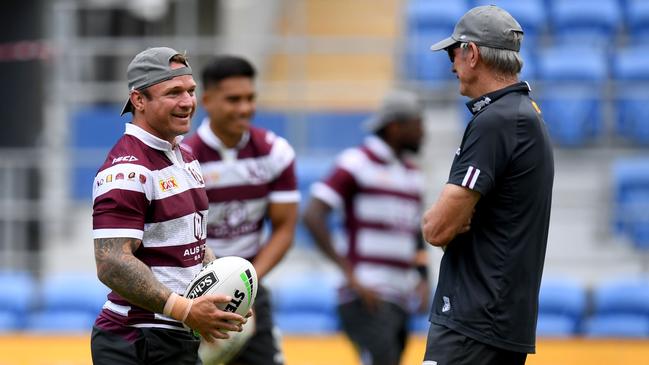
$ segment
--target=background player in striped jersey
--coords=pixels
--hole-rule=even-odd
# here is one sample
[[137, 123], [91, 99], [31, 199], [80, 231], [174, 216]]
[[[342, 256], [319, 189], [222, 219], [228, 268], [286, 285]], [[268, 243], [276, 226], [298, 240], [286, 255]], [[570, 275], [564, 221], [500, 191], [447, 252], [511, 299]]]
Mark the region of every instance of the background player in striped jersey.
[[229, 337], [222, 330], [240, 331], [244, 319], [238, 315], [217, 309], [216, 304], [229, 302], [230, 298], [220, 295], [208, 295], [191, 300], [179, 296], [204, 263], [214, 259], [214, 255], [205, 246], [205, 227], [208, 203], [199, 164], [189, 153], [180, 147], [181, 136], [189, 131], [191, 118], [196, 108], [195, 83], [187, 59], [170, 47], [149, 48], [135, 56], [127, 68], [130, 95], [122, 113], [129, 112], [133, 114], [132, 122], [127, 124], [125, 133], [110, 151], [93, 184], [93, 232], [97, 273], [100, 280], [112, 290], [93, 328], [91, 343], [93, 364], [196, 364], [199, 341], [182, 323], [197, 331], [207, 340]]
[[[299, 197], [295, 173], [295, 152], [286, 140], [266, 130], [251, 125], [256, 108], [255, 69], [246, 59], [233, 56], [218, 56], [207, 65], [202, 74], [203, 90], [202, 102], [208, 115], [194, 135], [185, 142], [201, 164], [209, 200], [209, 216], [207, 226], [207, 242], [217, 256], [235, 255], [251, 260], [260, 280], [280, 262], [292, 244], [295, 230]], [[283, 364], [283, 358], [278, 339], [274, 337], [269, 294], [264, 286], [260, 284], [254, 307], [256, 326], [256, 332], [237, 357], [230, 363], [255, 365]], [[267, 240], [263, 242], [262, 227], [265, 217], [271, 222], [271, 231]]]
[[[421, 111], [416, 95], [403, 91], [393, 91], [386, 96], [380, 109], [366, 124], [372, 133], [362, 146], [344, 151], [338, 158], [335, 168], [327, 178], [312, 187], [312, 198], [304, 214], [304, 221], [319, 247], [344, 273], [346, 284], [339, 292], [339, 313], [344, 330], [359, 351], [364, 365], [397, 365], [406, 344], [409, 312], [413, 292], [417, 294], [419, 310], [427, 309], [429, 286], [427, 279], [427, 255], [418, 229], [422, 203], [423, 180], [420, 171], [405, 159], [406, 152], [418, 152], [423, 134]], [[348, 241], [347, 252], [342, 255], [335, 251], [327, 221], [327, 217], [333, 209], [344, 210]], [[414, 275], [417, 267], [420, 275]]]

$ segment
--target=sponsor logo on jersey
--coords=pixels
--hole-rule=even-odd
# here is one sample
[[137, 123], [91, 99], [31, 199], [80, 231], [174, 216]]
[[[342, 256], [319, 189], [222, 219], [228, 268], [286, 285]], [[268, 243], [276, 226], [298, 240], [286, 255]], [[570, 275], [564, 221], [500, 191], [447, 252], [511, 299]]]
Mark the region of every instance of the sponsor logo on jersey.
[[124, 174], [120, 172], [121, 173], [117, 173], [115, 177], [115, 180], [123, 180], [124, 178]]
[[147, 177], [145, 175], [141, 174], [139, 174], [139, 179], [140, 183], [145, 184], [147, 180]]
[[97, 187], [102, 186], [104, 182], [104, 179], [103, 178], [96, 181], [96, 183]]
[[120, 156], [113, 159], [112, 164], [114, 164], [124, 162], [129, 162], [138, 161], [138, 160], [135, 156], [129, 155], [125, 156]]
[[129, 181], [133, 181], [134, 180], [136, 175], [135, 172], [130, 172], [128, 175], [128, 179]]
[[459, 156], [461, 152], [461, 147], [458, 147], [455, 153], [456, 156]]
[[159, 181], [159, 185], [162, 191], [165, 192], [173, 189], [178, 188], [178, 184], [175, 178], [173, 176], [166, 179], [160, 179]]
[[479, 111], [486, 106], [490, 104], [491, 100], [489, 97], [485, 96], [483, 99], [478, 101], [473, 105], [472, 110], [474, 113]]
[[106, 176], [105, 181], [107, 183], [109, 183], [113, 181], [113, 176], [114, 175], [110, 174]]
[[186, 297], [190, 299], [194, 299], [203, 295], [212, 287], [218, 283], [219, 281], [215, 274], [213, 272], [209, 272], [203, 277], [199, 280], [194, 283], [189, 290]]
[[445, 296], [443, 296], [443, 301], [444, 303], [442, 308], [442, 312], [447, 312], [451, 310], [451, 305], [449, 297]]

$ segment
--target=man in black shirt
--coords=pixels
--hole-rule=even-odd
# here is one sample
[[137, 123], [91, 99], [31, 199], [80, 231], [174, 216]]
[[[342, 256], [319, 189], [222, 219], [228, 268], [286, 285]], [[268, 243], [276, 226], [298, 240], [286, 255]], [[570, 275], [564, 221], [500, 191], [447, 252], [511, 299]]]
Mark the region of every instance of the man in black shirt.
[[432, 245], [445, 248], [440, 270], [439, 282], [433, 303], [424, 365], [491, 365], [525, 364], [527, 353], [535, 352], [535, 336], [539, 290], [547, 242], [554, 170], [553, 154], [541, 111], [529, 95], [530, 89], [528, 83], [517, 81], [522, 64], [519, 53], [523, 32], [519, 24], [509, 13], [495, 6], [481, 6], [470, 10], [457, 22], [452, 36], [433, 45], [431, 50], [447, 50], [460, 85], [460, 93], [472, 99], [467, 105], [473, 114], [454, 159], [448, 181], [436, 203], [425, 213], [422, 223], [423, 237]]

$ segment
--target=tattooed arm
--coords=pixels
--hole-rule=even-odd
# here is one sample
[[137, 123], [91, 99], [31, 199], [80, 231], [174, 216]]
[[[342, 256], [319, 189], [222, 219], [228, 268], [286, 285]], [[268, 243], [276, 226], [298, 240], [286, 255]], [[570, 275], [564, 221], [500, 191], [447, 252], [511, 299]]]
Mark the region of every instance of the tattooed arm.
[[166, 287], [155, 278], [152, 271], [143, 262], [136, 258], [133, 254], [141, 244], [141, 240], [133, 238], [102, 238], [94, 240], [95, 257], [98, 277], [100, 281], [131, 303], [154, 312], [162, 313], [166, 301], [171, 293], [170, 289]]

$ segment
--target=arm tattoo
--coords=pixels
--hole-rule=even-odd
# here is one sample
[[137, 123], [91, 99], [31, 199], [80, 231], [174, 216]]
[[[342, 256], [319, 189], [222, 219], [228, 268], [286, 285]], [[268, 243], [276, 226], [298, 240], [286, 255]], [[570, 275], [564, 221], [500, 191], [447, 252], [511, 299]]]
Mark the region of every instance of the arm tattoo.
[[96, 266], [99, 279], [118, 294], [133, 304], [154, 312], [162, 313], [166, 300], [172, 292], [155, 278], [152, 271], [141, 261], [132, 254], [141, 245], [141, 240], [130, 238], [103, 238], [94, 240]]

